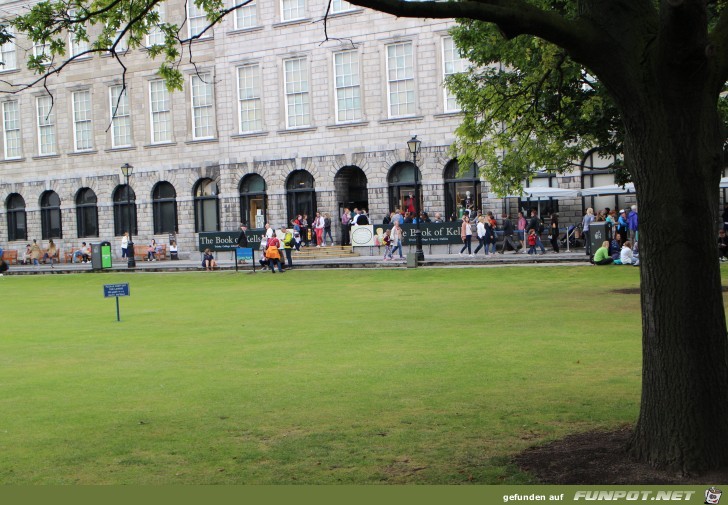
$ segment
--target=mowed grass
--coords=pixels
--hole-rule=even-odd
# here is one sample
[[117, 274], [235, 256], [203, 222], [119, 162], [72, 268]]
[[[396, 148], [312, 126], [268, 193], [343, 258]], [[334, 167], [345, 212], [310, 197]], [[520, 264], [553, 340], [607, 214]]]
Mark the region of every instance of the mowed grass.
[[[575, 432], [620, 426], [634, 421], [639, 408], [641, 355], [639, 296], [610, 293], [613, 289], [638, 287], [638, 268], [551, 267], [459, 269], [295, 271], [284, 274], [211, 273], [8, 276], [1, 279], [2, 318], [0, 353], [0, 484], [207, 484], [528, 483], [534, 481], [508, 464], [508, 458], [522, 449]], [[120, 299], [122, 321], [117, 323], [114, 298], [103, 298], [103, 284], [129, 282], [132, 296]]]

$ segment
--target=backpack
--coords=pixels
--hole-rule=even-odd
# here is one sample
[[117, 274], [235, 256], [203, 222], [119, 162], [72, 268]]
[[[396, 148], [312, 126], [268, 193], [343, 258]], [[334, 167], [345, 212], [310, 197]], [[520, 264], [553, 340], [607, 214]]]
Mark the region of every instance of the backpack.
[[327, 217], [328, 218], [324, 218], [324, 228], [330, 228], [331, 226], [331, 219]]
[[364, 214], [361, 214], [357, 220], [357, 225], [368, 225], [369, 223], [368, 217]]

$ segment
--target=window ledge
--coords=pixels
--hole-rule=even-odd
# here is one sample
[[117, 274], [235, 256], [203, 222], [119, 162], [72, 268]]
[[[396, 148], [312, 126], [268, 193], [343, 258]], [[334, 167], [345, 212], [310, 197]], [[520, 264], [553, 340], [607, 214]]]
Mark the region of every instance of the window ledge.
[[118, 147], [113, 147], [106, 149], [105, 148], [105, 152], [119, 152], [135, 150], [138, 148], [135, 146], [120, 146]]
[[447, 112], [435, 114], [432, 116], [436, 119], [446, 119], [454, 117], [462, 116], [464, 113], [461, 111], [454, 111], [450, 112]]
[[147, 144], [142, 147], [145, 149], [149, 149], [160, 148], [176, 146], [178, 144], [175, 142], [163, 142], [165, 143], [161, 143]]
[[269, 132], [263, 131], [259, 131], [261, 132], [252, 132], [248, 133], [236, 134], [230, 136], [231, 139], [239, 139], [252, 138], [261, 137], [269, 135]]
[[277, 133], [282, 135], [287, 134], [291, 134], [306, 133], [313, 132], [317, 131], [318, 127], [308, 126], [310, 127], [290, 128], [292, 129], [279, 130]]
[[219, 142], [219, 138], [205, 138], [201, 139], [196, 139], [188, 140], [183, 143], [186, 145], [192, 145], [210, 143], [215, 143]]
[[306, 23], [311, 23], [312, 19], [308, 17], [306, 18], [301, 18], [287, 21], [283, 21], [275, 23], [271, 26], [274, 28], [279, 28]]
[[379, 121], [380, 124], [386, 124], [404, 122], [420, 121], [424, 120], [424, 116], [406, 116], [408, 117], [403, 117], [384, 119]]
[[77, 156], [90, 155], [94, 155], [98, 153], [98, 151], [96, 150], [86, 150], [82, 151], [76, 151], [67, 153], [68, 156]]
[[60, 158], [60, 154], [49, 154], [45, 155], [40, 155], [34, 156], [30, 159], [35, 160], [56, 159]]
[[326, 126], [327, 129], [338, 129], [351, 128], [369, 126], [369, 121], [355, 121], [357, 122], [344, 123], [329, 125]]
[[21, 157], [20, 158], [0, 159], [0, 163], [4, 163], [8, 164], [12, 163], [23, 162], [25, 161], [25, 158]]
[[255, 33], [263, 30], [265, 28], [262, 26], [252, 26], [254, 27], [242, 28], [234, 29], [227, 32], [227, 35], [231, 36], [244, 34], [251, 33]]

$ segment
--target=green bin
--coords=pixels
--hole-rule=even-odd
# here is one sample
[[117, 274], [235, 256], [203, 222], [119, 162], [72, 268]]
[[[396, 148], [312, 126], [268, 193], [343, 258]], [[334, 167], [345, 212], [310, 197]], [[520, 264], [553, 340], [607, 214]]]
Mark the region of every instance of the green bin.
[[106, 241], [101, 243], [101, 265], [102, 269], [112, 268], [112, 259], [111, 246], [110, 242]]

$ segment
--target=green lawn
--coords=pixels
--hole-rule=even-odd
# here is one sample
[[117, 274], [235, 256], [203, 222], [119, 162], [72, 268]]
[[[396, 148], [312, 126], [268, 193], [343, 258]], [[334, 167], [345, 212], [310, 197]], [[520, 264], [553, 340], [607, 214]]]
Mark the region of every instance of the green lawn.
[[[640, 329], [639, 296], [610, 293], [613, 289], [638, 287], [639, 270], [631, 267], [502, 268], [460, 269], [293, 271], [283, 275], [235, 273], [111, 274], [8, 276], [1, 279], [2, 317], [0, 352], [0, 484], [200, 484], [531, 483], [533, 479], [508, 465], [508, 457], [524, 448], [574, 432], [619, 426], [636, 420], [640, 391]], [[103, 298], [103, 284], [129, 282], [132, 296], [121, 299], [121, 322], [116, 321], [115, 300]]]

